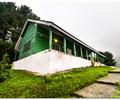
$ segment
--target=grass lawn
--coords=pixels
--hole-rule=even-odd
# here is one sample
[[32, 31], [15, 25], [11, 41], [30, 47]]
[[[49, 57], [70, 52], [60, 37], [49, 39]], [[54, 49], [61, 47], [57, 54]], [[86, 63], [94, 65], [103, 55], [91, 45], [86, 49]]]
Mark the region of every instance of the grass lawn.
[[117, 90], [114, 91], [112, 97], [115, 98], [120, 98], [120, 83], [118, 84], [117, 85]]
[[85, 68], [81, 68], [73, 69], [69, 71], [62, 73], [64, 72], [59, 73], [61, 72], [52, 75], [48, 75], [44, 77], [40, 76], [32, 75], [31, 73], [24, 71], [20, 71], [16, 70], [11, 74], [11, 78], [1, 83], [0, 84], [0, 98], [41, 98], [39, 97], [48, 98], [55, 98], [53, 97], [59, 98], [72, 97], [73, 92], [88, 85], [93, 83], [94, 82], [99, 78], [104, 76], [107, 75], [108, 71], [112, 69], [109, 67], [87, 67]]

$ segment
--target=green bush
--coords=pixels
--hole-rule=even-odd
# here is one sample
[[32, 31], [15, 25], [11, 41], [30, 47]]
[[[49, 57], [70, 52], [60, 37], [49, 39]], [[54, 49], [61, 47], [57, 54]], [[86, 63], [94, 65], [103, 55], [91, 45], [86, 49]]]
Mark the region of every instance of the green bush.
[[10, 74], [12, 65], [10, 64], [9, 63], [9, 58], [7, 52], [4, 56], [3, 54], [2, 61], [0, 61], [0, 82], [10, 77]]

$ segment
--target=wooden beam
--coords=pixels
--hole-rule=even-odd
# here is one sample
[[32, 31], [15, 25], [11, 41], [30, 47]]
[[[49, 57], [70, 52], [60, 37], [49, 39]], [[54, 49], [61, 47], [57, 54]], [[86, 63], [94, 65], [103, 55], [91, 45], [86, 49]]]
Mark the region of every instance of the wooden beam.
[[74, 49], [74, 56], [76, 56], [76, 48], [75, 41], [73, 45]]
[[83, 55], [82, 46], [80, 46], [80, 51], [82, 59], [83, 57]]
[[88, 50], [86, 48], [86, 56], [88, 60]]
[[49, 29], [49, 49], [52, 49], [52, 31], [50, 26]]
[[64, 52], [66, 55], [66, 38], [64, 38]]

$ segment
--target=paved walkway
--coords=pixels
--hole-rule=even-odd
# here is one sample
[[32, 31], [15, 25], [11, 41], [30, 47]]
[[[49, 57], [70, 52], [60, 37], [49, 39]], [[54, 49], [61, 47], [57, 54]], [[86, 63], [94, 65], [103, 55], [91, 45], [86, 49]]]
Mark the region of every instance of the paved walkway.
[[100, 79], [96, 82], [104, 83], [113, 84], [120, 83], [120, 73], [110, 73], [105, 77]]
[[116, 87], [112, 85], [97, 83], [95, 83], [91, 85], [84, 88], [79, 91], [75, 92], [76, 95], [78, 95], [78, 97], [91, 98], [107, 98], [111, 97], [112, 93], [116, 88]]
[[79, 96], [77, 97], [92, 98], [111, 98], [113, 91], [117, 90], [116, 89], [116, 83], [120, 83], [120, 68], [116, 68], [115, 70], [109, 72], [109, 74], [107, 76], [100, 79], [95, 83], [84, 88], [80, 90], [75, 92], [75, 95]]

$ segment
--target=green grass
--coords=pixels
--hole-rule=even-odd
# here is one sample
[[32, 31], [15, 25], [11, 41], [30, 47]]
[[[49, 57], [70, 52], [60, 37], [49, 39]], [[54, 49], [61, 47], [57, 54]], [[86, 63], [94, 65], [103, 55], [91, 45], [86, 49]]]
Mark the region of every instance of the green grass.
[[0, 84], [0, 98], [41, 98], [55, 98], [53, 97], [59, 98], [72, 97], [72, 95], [75, 91], [95, 82], [97, 79], [106, 75], [107, 75], [109, 69], [110, 70], [112, 69], [109, 67], [87, 67], [85, 68], [73, 69], [69, 71], [62, 73], [64, 72], [55, 73], [57, 74], [50, 75], [44, 76], [46, 77], [32, 75], [31, 73], [24, 71], [20, 71], [16, 70], [12, 72], [11, 78], [1, 83]]
[[120, 98], [120, 83], [117, 83], [117, 90], [114, 91], [112, 97], [115, 98]]

